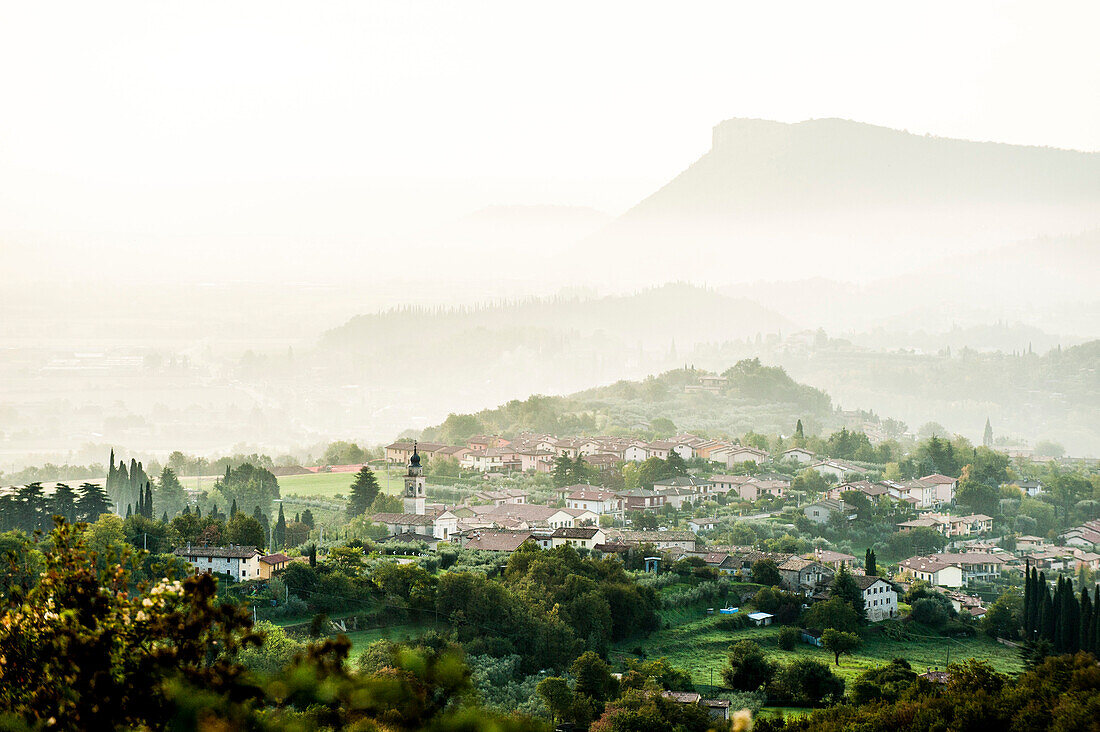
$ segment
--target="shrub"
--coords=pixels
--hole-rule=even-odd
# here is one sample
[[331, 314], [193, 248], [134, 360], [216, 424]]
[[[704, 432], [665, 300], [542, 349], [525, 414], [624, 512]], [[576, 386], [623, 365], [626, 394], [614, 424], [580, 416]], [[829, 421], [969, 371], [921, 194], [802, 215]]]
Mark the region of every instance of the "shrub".
[[790, 626], [781, 628], [778, 637], [778, 644], [781, 649], [788, 650], [793, 650], [796, 646], [800, 638], [801, 634], [799, 630]]

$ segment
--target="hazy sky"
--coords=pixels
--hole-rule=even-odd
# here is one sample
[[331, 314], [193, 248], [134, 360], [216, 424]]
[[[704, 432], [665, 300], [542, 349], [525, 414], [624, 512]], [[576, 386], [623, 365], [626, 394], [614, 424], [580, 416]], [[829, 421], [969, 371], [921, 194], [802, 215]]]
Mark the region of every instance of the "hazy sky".
[[1100, 54], [1095, 51], [1100, 5], [1092, 2], [873, 3], [415, 2], [139, 2], [2, 2], [0, 35], [0, 247], [34, 250], [41, 242], [76, 251], [98, 241], [139, 248], [143, 237], [222, 237], [231, 242], [280, 236], [379, 237], [415, 222], [444, 219], [492, 203], [556, 203], [585, 205], [618, 214], [706, 151], [712, 124], [735, 115], [785, 120], [837, 116], [940, 135], [1100, 150]]

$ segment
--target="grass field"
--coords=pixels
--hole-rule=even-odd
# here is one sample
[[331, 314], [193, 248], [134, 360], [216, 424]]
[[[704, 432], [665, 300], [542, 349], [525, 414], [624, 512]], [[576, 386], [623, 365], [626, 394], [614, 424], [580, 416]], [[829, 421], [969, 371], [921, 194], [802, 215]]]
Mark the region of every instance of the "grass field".
[[689, 672], [697, 684], [720, 684], [720, 673], [726, 662], [726, 650], [734, 643], [746, 639], [758, 642], [773, 659], [786, 661], [798, 657], [810, 657], [828, 662], [839, 675], [849, 681], [868, 668], [884, 664], [896, 657], [905, 658], [920, 673], [934, 666], [942, 669], [947, 663], [973, 658], [990, 662], [998, 671], [1015, 673], [1023, 669], [1017, 652], [983, 635], [959, 639], [930, 636], [905, 640], [898, 640], [871, 635], [854, 655], [842, 657], [840, 669], [833, 666], [833, 655], [827, 651], [800, 642], [793, 651], [784, 651], [777, 646], [779, 626], [728, 631], [716, 628], [717, 616], [706, 616], [658, 631], [642, 642], [624, 642], [618, 650], [626, 652], [640, 644], [650, 658], [666, 657], [672, 664]]
[[415, 639], [434, 627], [429, 624], [410, 623], [403, 625], [397, 625], [364, 630], [352, 631], [346, 634], [352, 644], [351, 656], [354, 657], [364, 651], [369, 644], [380, 639], [387, 639], [393, 641], [402, 641]]
[[[284, 476], [279, 477], [280, 493], [285, 496], [290, 495], [328, 497], [337, 495], [348, 496], [355, 473], [312, 473], [311, 474]], [[384, 493], [397, 495], [403, 491], [403, 482], [399, 477], [391, 476], [377, 470], [375, 474]]]

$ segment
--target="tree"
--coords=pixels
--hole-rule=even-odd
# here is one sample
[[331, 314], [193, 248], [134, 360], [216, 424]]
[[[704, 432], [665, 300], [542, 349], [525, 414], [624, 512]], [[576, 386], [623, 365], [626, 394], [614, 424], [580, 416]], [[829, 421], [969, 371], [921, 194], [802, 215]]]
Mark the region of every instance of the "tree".
[[842, 600], [852, 608], [861, 620], [866, 618], [863, 592], [852, 576], [846, 565], [842, 564], [834, 576], [831, 585], [831, 596]]
[[798, 658], [780, 669], [769, 687], [770, 695], [778, 699], [786, 699], [796, 703], [808, 705], [818, 704], [824, 701], [840, 699], [844, 691], [844, 681], [830, 670], [826, 663], [807, 658]]
[[752, 641], [744, 640], [732, 645], [728, 654], [728, 664], [722, 671], [722, 679], [726, 686], [740, 691], [754, 691], [767, 684], [772, 678], [775, 673], [775, 667], [768, 659], [759, 645]]
[[63, 517], [69, 522], [75, 521], [77, 510], [77, 496], [74, 490], [66, 483], [58, 483], [52, 498], [50, 511], [52, 515], [58, 515]]
[[314, 527], [314, 517], [311, 510], [307, 508], [302, 511], [301, 518], [301, 522], [307, 526], [311, 531]]
[[262, 524], [253, 517], [239, 511], [236, 515], [229, 518], [225, 525], [226, 531], [225, 539], [228, 544], [243, 546], [254, 546], [262, 549], [265, 545], [265, 534]]
[[666, 462], [668, 477], [682, 476], [687, 475], [687, 467], [682, 457], [675, 450], [670, 450]]
[[367, 466], [363, 466], [357, 473], [351, 488], [347, 508], [348, 516], [352, 518], [363, 515], [370, 507], [378, 495], [380, 490], [378, 482], [372, 470]]
[[103, 486], [93, 483], [85, 482], [80, 486], [81, 494], [77, 502], [76, 511], [81, 520], [87, 522], [94, 522], [102, 515], [111, 512], [110, 501]]
[[560, 677], [548, 677], [539, 682], [536, 688], [536, 692], [543, 701], [550, 712], [554, 721], [562, 720], [568, 713], [573, 701], [573, 693], [566, 680]]
[[162, 469], [156, 485], [155, 497], [159, 506], [171, 517], [183, 510], [187, 505], [187, 495], [174, 470], [167, 466]]
[[781, 577], [774, 561], [767, 558], [763, 558], [753, 563], [752, 568], [752, 578], [754, 582], [768, 586], [778, 586], [781, 582]]
[[592, 651], [586, 651], [575, 660], [570, 667], [570, 672], [575, 680], [575, 693], [585, 695], [598, 702], [604, 702], [616, 695], [618, 688], [618, 682], [611, 674], [609, 665]]
[[898, 700], [918, 678], [916, 673], [905, 659], [895, 658], [888, 664], [870, 669], [860, 674], [853, 683], [849, 693], [854, 704], [866, 704], [883, 701], [892, 703]]
[[873, 549], [868, 548], [865, 553], [865, 571], [868, 576], [877, 576], [877, 562], [875, 553]]
[[562, 454], [555, 459], [552, 477], [554, 487], [561, 488], [571, 485], [574, 468], [571, 459], [566, 455]]
[[969, 508], [971, 512], [992, 515], [998, 514], [1000, 494], [997, 488], [988, 484], [965, 476], [959, 481], [956, 493], [956, 502]]
[[839, 667], [839, 659], [842, 654], [849, 654], [860, 646], [861, 638], [855, 633], [840, 631], [832, 628], [828, 628], [824, 630], [821, 637], [825, 648], [834, 654], [835, 660], [835, 665]]
[[286, 549], [287, 525], [282, 504], [280, 502], [278, 518], [272, 536], [272, 542], [273, 548], [280, 549]]
[[[981, 621], [981, 625], [984, 631], [992, 637], [1013, 640], [1019, 637], [1022, 624], [1022, 616], [1025, 603], [1016, 592], [1009, 591], [1000, 595], [996, 601], [989, 606]], [[1030, 583], [1030, 574], [1027, 582]]]
[[805, 438], [803, 424], [801, 419], [797, 419], [796, 425], [793, 437], [796, 446], [801, 446], [805, 443]]
[[857, 632], [861, 619], [852, 606], [841, 598], [834, 596], [828, 600], [814, 603], [806, 613], [805, 620], [807, 626], [818, 630], [833, 629], [849, 632]]
[[984, 428], [982, 445], [985, 447], [992, 448], [994, 443], [993, 431], [988, 416]]

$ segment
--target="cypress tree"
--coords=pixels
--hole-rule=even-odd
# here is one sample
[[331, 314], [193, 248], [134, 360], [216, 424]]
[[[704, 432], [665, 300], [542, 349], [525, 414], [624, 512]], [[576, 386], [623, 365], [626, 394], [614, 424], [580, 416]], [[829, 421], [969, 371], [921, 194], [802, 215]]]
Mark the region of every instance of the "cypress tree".
[[231, 505], [230, 512], [230, 518], [236, 515], [238, 511], [237, 503], [235, 498], [234, 498]]
[[127, 506], [126, 517], [127, 519], [131, 517], [132, 515], [132, 509], [131, 504], [128, 503]]
[[286, 522], [282, 503], [279, 504], [279, 513], [273, 536], [273, 541], [276, 548], [281, 549], [285, 548], [286, 532]]
[[139, 467], [135, 458], [132, 458], [130, 467], [126, 498], [127, 502], [136, 502], [137, 498], [140, 494], [140, 487], [138, 483], [138, 475]]
[[191, 510], [189, 504], [184, 507], [183, 512], [184, 515], [189, 515], [191, 514]]
[[1093, 610], [1090, 596], [1086, 588], [1082, 587], [1080, 595], [1079, 649], [1090, 653], [1093, 649], [1091, 637], [1092, 626], [1093, 620], [1092, 616]]
[[1033, 567], [1031, 571], [1032, 573], [1032, 609], [1031, 613], [1032, 621], [1032, 638], [1033, 640], [1041, 634], [1042, 626], [1040, 619], [1042, 600], [1042, 595], [1047, 592], [1047, 588], [1037, 568]]
[[1032, 632], [1032, 600], [1033, 590], [1030, 563], [1028, 562], [1026, 567], [1025, 574], [1024, 602], [1023, 607], [1023, 616], [1024, 638], [1030, 641]]
[[309, 563], [310, 567], [316, 567], [317, 561], [317, 549], [315, 544], [311, 544], [309, 550]]
[[202, 514], [201, 507], [202, 506], [196, 505], [196, 518], [198, 519], [202, 519]]
[[1053, 640], [1054, 649], [1056, 653], [1062, 653], [1065, 649], [1064, 627], [1065, 623], [1064, 583], [1063, 577], [1059, 574], [1053, 598], [1054, 619]]
[[1049, 587], [1045, 579], [1045, 574], [1041, 572], [1040, 577], [1044, 589], [1042, 593], [1042, 620], [1041, 637], [1053, 643], [1055, 640], [1055, 607], [1052, 596], [1049, 591]]
[[1100, 653], [1100, 585], [1097, 585], [1094, 590], [1092, 606], [1093, 610], [1092, 617], [1092, 623], [1091, 640], [1092, 646], [1091, 651], [1094, 653]]
[[865, 571], [868, 576], [877, 576], [877, 563], [875, 553], [872, 549], [868, 548], [865, 552]]
[[161, 521], [164, 523], [168, 523], [168, 518], [167, 511], [165, 510], [162, 515]]

